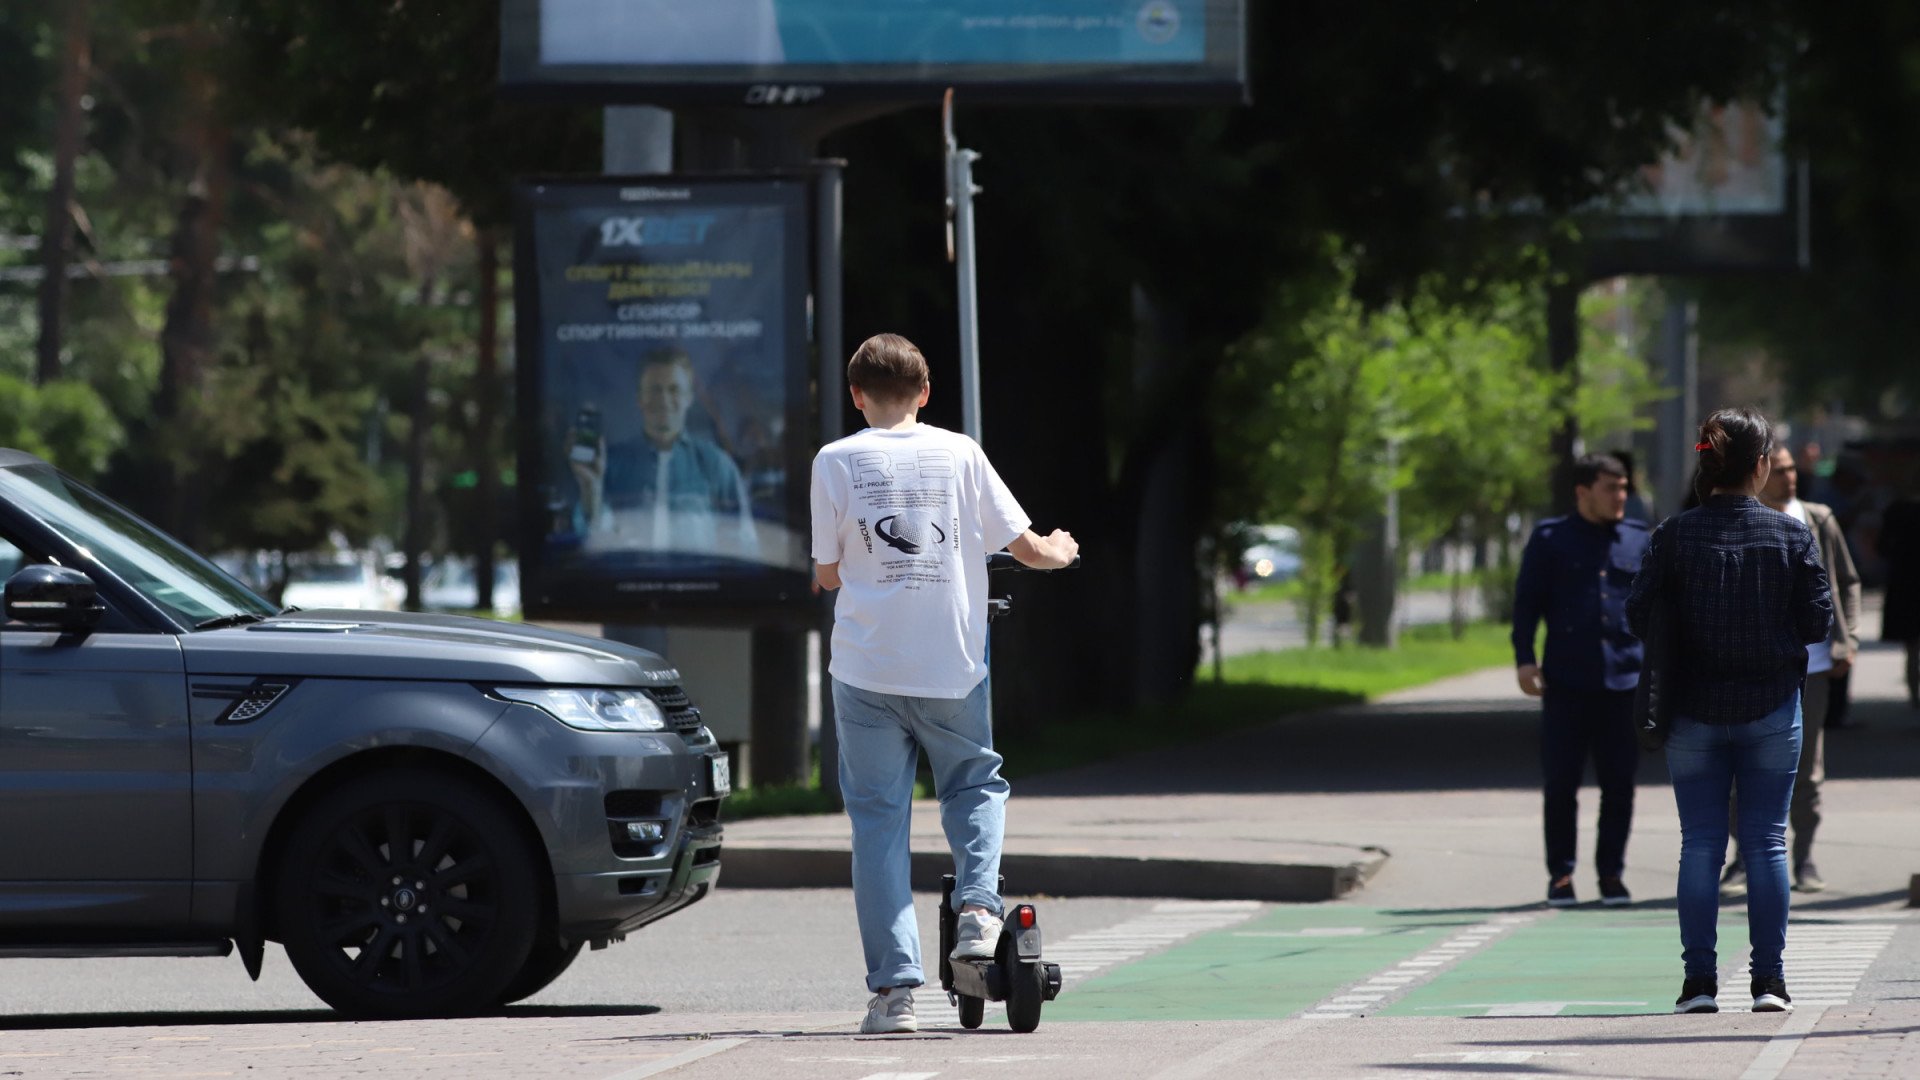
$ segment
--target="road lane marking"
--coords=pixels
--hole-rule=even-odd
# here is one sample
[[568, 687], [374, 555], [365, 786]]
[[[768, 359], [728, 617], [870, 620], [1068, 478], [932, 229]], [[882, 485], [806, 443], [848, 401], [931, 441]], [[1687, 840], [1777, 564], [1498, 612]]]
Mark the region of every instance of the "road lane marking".
[[1522, 1065], [1531, 1064], [1533, 1058], [1549, 1056], [1578, 1056], [1573, 1052], [1522, 1050], [1456, 1051], [1417, 1054], [1416, 1058], [1447, 1058], [1461, 1064], [1513, 1064]]
[[1862, 978], [1891, 941], [1898, 927], [1890, 923], [1855, 923], [1840, 925], [1821, 922], [1790, 922], [1783, 956], [1788, 987], [1797, 1006], [1843, 1005], [1849, 1003]]
[[1739, 1080], [1776, 1080], [1789, 1063], [1805, 1038], [1815, 1027], [1826, 1011], [1824, 1006], [1800, 1007], [1791, 1013], [1741, 1076]]
[[642, 1065], [608, 1076], [603, 1080], [637, 1080], [658, 1075], [705, 1058], [728, 1051], [749, 1040], [739, 1038], [706, 1040], [700, 1045], [662, 1059]]
[[[1196, 936], [1244, 922], [1259, 914], [1265, 905], [1255, 901], [1167, 901], [1156, 904], [1149, 913], [1103, 929], [1080, 933], [1043, 946], [1043, 960], [1060, 965], [1063, 990], [1098, 973]], [[958, 1010], [935, 983], [916, 993], [916, 1016], [924, 1026], [959, 1026]], [[990, 1020], [1004, 1015], [1004, 1003], [987, 1002], [985, 1013]], [[923, 1006], [920, 993], [925, 993], [928, 1000]]]
[[1346, 1019], [1379, 1009], [1420, 983], [1431, 979], [1463, 958], [1483, 948], [1506, 933], [1535, 921], [1538, 916], [1528, 915], [1505, 915], [1461, 929], [1449, 937], [1365, 981], [1330, 996], [1300, 1014], [1302, 1019], [1321, 1020]]
[[1544, 1017], [1561, 1015], [1565, 1008], [1573, 1006], [1643, 1007], [1649, 1004], [1645, 1001], [1540, 1001], [1489, 1003], [1469, 1003], [1441, 1006], [1421, 1006], [1422, 1011], [1446, 1009], [1486, 1009], [1485, 1017]]

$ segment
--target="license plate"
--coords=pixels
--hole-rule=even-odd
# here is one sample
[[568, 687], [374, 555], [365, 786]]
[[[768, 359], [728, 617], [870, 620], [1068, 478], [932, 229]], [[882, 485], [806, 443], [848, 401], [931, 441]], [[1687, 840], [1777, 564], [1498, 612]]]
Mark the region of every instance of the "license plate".
[[720, 754], [709, 758], [711, 790], [714, 796], [727, 796], [731, 790], [731, 780], [730, 759], [728, 755]]

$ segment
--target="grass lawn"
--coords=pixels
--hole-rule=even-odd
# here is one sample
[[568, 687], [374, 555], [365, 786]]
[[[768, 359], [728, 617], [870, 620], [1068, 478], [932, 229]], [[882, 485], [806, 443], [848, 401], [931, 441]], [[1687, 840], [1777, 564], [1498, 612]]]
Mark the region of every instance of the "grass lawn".
[[[1455, 641], [1447, 625], [1426, 625], [1404, 628], [1398, 649], [1388, 650], [1349, 646], [1341, 648], [1296, 648], [1226, 658], [1223, 665], [1227, 683], [1300, 687], [1342, 692], [1360, 700], [1419, 685], [1442, 678], [1511, 662], [1510, 630], [1505, 624], [1469, 623], [1465, 637]], [[1197, 675], [1198, 685], [1211, 685], [1211, 670], [1205, 668]]]

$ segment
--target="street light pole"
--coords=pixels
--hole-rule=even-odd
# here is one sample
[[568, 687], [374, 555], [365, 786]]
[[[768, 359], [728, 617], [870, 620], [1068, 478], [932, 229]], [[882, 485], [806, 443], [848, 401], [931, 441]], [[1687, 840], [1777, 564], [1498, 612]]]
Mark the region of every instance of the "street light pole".
[[981, 156], [975, 151], [959, 148], [953, 125], [953, 89], [946, 90], [943, 105], [943, 128], [945, 143], [948, 257], [956, 266], [960, 330], [960, 356], [963, 432], [978, 443], [982, 441], [979, 365], [978, 312], [973, 196], [983, 190], [973, 184], [972, 166]]

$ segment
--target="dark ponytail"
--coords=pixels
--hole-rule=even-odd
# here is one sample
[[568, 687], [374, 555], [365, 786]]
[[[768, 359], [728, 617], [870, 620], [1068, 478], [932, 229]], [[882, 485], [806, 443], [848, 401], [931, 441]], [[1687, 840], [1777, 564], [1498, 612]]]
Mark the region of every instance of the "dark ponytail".
[[1703, 502], [1715, 488], [1736, 486], [1753, 474], [1761, 460], [1771, 454], [1773, 449], [1773, 427], [1758, 410], [1751, 408], [1728, 408], [1714, 413], [1700, 428], [1698, 451], [1698, 471], [1695, 482], [1697, 494]]

